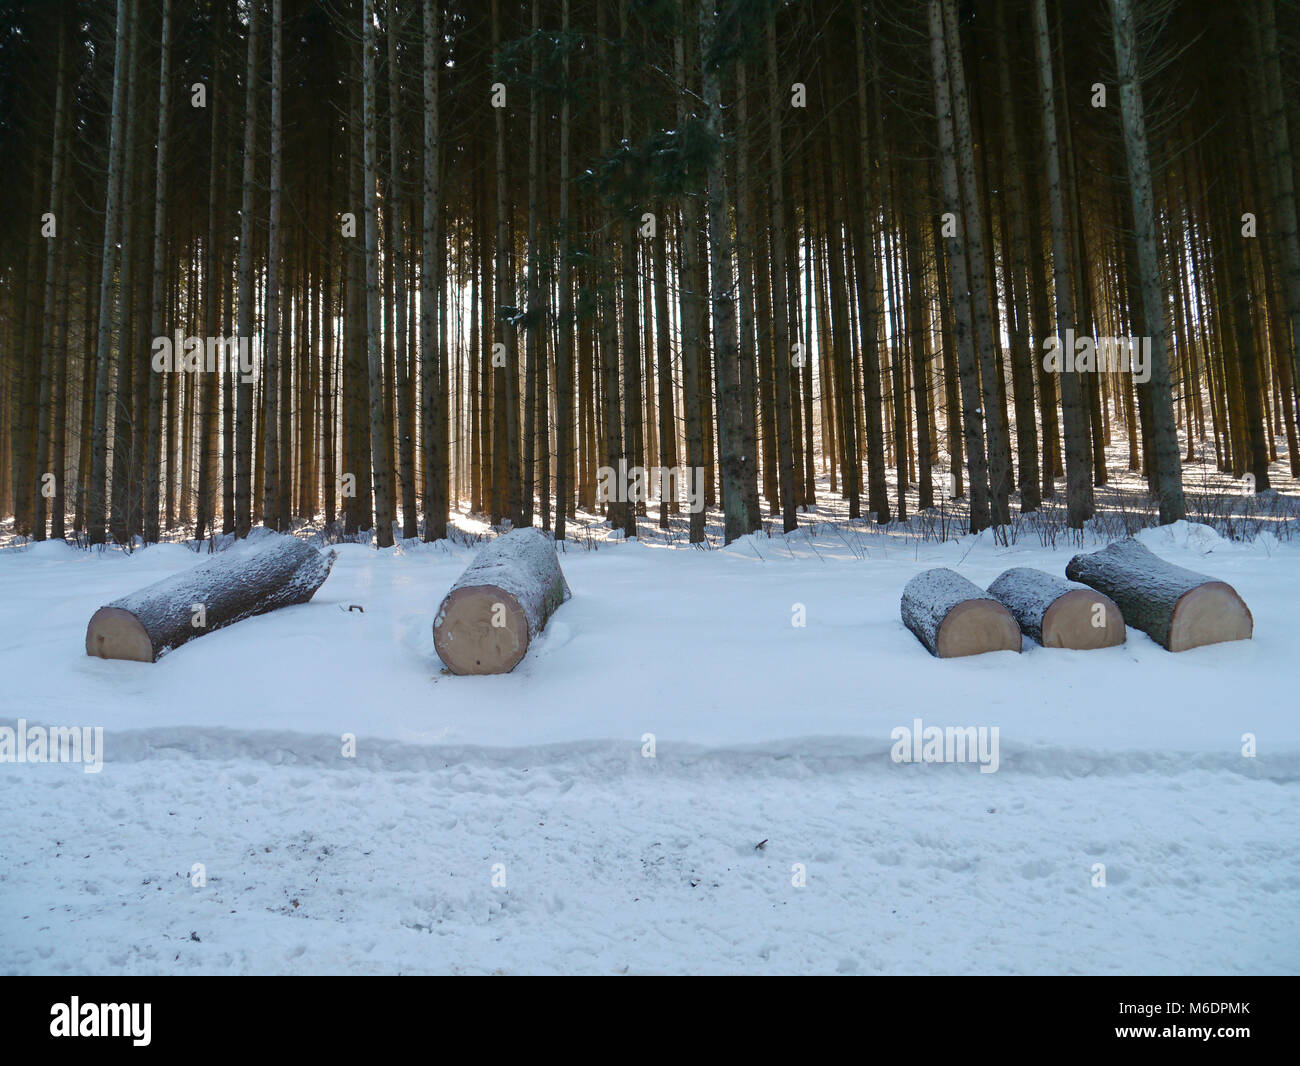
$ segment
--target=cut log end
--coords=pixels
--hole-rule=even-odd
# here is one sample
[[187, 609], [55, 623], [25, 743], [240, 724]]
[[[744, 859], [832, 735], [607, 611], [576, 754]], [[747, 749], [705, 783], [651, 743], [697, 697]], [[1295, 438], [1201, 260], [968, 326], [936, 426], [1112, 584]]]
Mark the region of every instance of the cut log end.
[[484, 544], [443, 600], [432, 625], [436, 650], [444, 665], [454, 674], [497, 674], [512, 671], [525, 655], [532, 641], [542, 632], [550, 616], [571, 595], [560, 568], [554, 544], [546, 533], [533, 527], [520, 527]]
[[442, 603], [434, 629], [435, 646], [441, 660], [454, 673], [460, 675], [508, 673], [523, 659], [530, 642], [529, 624], [525, 611], [513, 595], [495, 586], [482, 585], [455, 588]]
[[85, 645], [87, 654], [102, 658], [146, 662], [153, 662], [155, 658], [153, 644], [145, 628], [135, 615], [124, 609], [106, 606], [99, 609], [92, 615], [86, 632]]
[[1067, 566], [1067, 576], [1111, 597], [1122, 610], [1127, 624], [1148, 634], [1158, 644], [1174, 653], [1210, 644], [1249, 639], [1253, 637], [1253, 619], [1244, 601], [1230, 585], [1208, 576], [1175, 565], [1155, 555], [1136, 538], [1113, 542], [1100, 552], [1075, 556]]
[[1091, 650], [1124, 644], [1126, 640], [1126, 627], [1122, 612], [1111, 599], [1091, 589], [1072, 589], [1055, 599], [1042, 617], [1042, 647], [1081, 650]]
[[1170, 628], [1168, 648], [1172, 653], [1216, 643], [1251, 639], [1253, 635], [1253, 616], [1239, 594], [1228, 583], [1211, 581], [1190, 590], [1181, 596], [1175, 608]]
[[948, 611], [936, 635], [936, 655], [941, 658], [961, 657], [1005, 650], [1020, 652], [1022, 645], [1020, 628], [1004, 606], [992, 599], [970, 599], [957, 604]]

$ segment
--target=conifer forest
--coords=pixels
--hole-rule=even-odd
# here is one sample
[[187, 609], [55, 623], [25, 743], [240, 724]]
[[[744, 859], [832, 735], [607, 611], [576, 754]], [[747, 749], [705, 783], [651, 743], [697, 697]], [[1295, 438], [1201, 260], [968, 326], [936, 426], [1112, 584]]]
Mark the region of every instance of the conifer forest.
[[[61, 977], [0, 999], [0, 1025], [20, 1043], [106, 1036], [181, 1053], [276, 1032], [285, 1051], [340, 1054], [353, 1031], [382, 1049], [390, 1015], [428, 1028], [428, 989], [385, 985], [377, 1011], [357, 1011], [363, 975], [1119, 975], [1123, 983], [874, 985], [876, 1014], [915, 1027], [918, 1007], [989, 1020], [1020, 1044], [1108, 1050], [1127, 1037], [1259, 1044], [1291, 1022], [1291, 1008], [1243, 980], [1300, 972], [1300, 75], [1300, 0], [0, 0], [0, 919], [0, 975]], [[182, 974], [345, 977], [330, 984], [170, 983]], [[967, 1029], [921, 1020], [927, 1045], [969, 1054]], [[54, 1003], [82, 975], [112, 979], [112, 1004], [87, 987]]]

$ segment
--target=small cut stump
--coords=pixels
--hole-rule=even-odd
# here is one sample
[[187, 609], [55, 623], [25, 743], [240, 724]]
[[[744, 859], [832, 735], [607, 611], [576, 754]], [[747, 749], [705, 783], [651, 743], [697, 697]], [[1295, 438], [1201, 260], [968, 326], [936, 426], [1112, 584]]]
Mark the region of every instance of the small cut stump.
[[1027, 567], [1017, 567], [1005, 571], [989, 587], [988, 592], [1008, 609], [1024, 633], [1045, 648], [1085, 650], [1115, 646], [1126, 642], [1126, 628], [1123, 613], [1110, 597], [1084, 585], [1069, 583], [1047, 572]]
[[455, 674], [495, 674], [511, 672], [523, 658], [529, 646], [545, 626], [550, 616], [571, 594], [561, 570], [552, 539], [534, 527], [519, 527], [483, 545], [444, 599], [433, 622], [434, 645], [444, 664]]
[[903, 622], [932, 654], [940, 658], [959, 657], [1003, 650], [1021, 651], [1021, 632], [1010, 612], [996, 599], [951, 569], [935, 568], [917, 575], [908, 582], [903, 591], [900, 608]]

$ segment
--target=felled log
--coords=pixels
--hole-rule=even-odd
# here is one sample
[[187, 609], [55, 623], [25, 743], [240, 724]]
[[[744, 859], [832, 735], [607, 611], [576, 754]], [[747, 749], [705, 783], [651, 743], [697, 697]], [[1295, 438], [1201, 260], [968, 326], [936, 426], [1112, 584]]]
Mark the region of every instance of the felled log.
[[330, 573], [337, 552], [325, 553], [292, 536], [273, 534], [211, 556], [207, 561], [97, 609], [90, 620], [85, 637], [86, 654], [103, 658], [153, 662], [190, 640], [258, 614], [309, 601]]
[[1109, 596], [1121, 609], [1127, 623], [1143, 631], [1172, 653], [1219, 642], [1252, 638], [1254, 618], [1239, 594], [1229, 584], [1164, 561], [1132, 537], [1112, 543], [1099, 552], [1076, 555], [1066, 567], [1067, 576]]
[[988, 592], [1007, 608], [1024, 633], [1044, 647], [1087, 650], [1124, 644], [1126, 638], [1125, 620], [1119, 608], [1108, 596], [1086, 586], [1070, 584], [1047, 572], [1027, 567], [1019, 567], [1006, 570], [989, 587]]
[[900, 609], [903, 622], [934, 656], [944, 658], [966, 656], [1001, 650], [1021, 651], [1021, 632], [1013, 617], [1003, 605], [983, 590], [954, 571], [946, 568], [935, 568], [916, 575], [906, 584], [902, 595]]
[[483, 545], [442, 602], [433, 623], [434, 645], [444, 664], [455, 674], [490, 674], [510, 672], [522, 660], [532, 640], [542, 631], [552, 613], [571, 595], [559, 565], [554, 543], [539, 529], [522, 526]]

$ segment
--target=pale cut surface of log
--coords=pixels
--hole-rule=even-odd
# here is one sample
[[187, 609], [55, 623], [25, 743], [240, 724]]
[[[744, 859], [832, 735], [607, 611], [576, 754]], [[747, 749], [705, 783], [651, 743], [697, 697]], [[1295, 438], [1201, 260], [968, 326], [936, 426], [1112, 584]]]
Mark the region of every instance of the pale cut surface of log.
[[1008, 609], [1024, 633], [1045, 648], [1089, 650], [1123, 644], [1127, 638], [1123, 614], [1117, 604], [1105, 595], [1086, 586], [1069, 583], [1045, 571], [1024, 567], [1006, 570], [989, 587], [988, 592]]
[[1246, 604], [1230, 585], [1205, 575], [1166, 562], [1132, 537], [1114, 542], [1099, 552], [1076, 555], [1066, 567], [1067, 576], [1109, 596], [1120, 607], [1127, 623], [1145, 632], [1168, 651], [1177, 652], [1210, 644], [1248, 639], [1253, 636], [1253, 618]]
[[483, 545], [442, 602], [433, 624], [435, 647], [444, 664], [455, 674], [506, 674], [517, 666], [554, 611], [572, 595], [562, 573], [553, 541], [539, 529], [526, 527], [511, 531]]
[[968, 656], [1003, 650], [1022, 651], [1021, 631], [1011, 614], [1002, 604], [976, 585], [949, 568], [935, 568], [916, 575], [905, 585], [899, 608], [903, 622], [934, 656], [943, 658]]
[[[253, 616], [310, 600], [329, 574], [337, 553], [323, 553], [293, 536], [268, 533], [211, 556], [206, 561], [100, 608], [92, 617], [87, 628], [85, 644], [87, 655], [153, 663], [175, 648], [195, 638]], [[195, 626], [196, 605], [202, 605], [204, 625]]]

